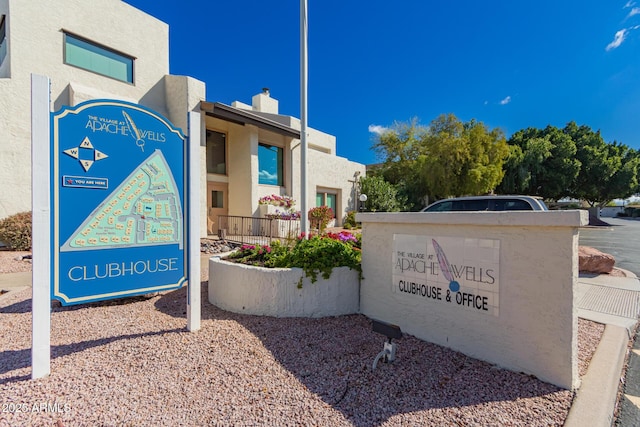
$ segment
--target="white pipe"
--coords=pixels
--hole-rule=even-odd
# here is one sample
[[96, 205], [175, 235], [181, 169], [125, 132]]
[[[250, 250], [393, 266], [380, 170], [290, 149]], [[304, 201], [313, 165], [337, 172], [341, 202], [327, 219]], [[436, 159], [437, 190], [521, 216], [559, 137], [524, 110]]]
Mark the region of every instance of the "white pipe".
[[389, 351], [386, 349], [385, 349], [379, 353], [374, 360], [374, 362], [372, 368], [374, 370], [375, 370], [378, 362], [384, 356], [386, 361], [386, 357], [389, 355]]

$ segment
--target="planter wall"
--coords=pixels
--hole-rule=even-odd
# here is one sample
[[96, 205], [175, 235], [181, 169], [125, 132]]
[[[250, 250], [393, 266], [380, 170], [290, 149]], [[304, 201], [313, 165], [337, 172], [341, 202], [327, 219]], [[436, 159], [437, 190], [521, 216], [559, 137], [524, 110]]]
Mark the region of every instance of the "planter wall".
[[359, 313], [359, 283], [358, 272], [347, 267], [334, 268], [330, 278], [326, 280], [319, 276], [315, 283], [311, 283], [310, 278], [304, 277], [302, 288], [298, 288], [299, 278], [304, 276], [303, 270], [298, 268], [286, 269], [275, 269], [256, 267], [225, 261], [213, 257], [209, 261], [209, 302], [222, 309], [237, 313], [283, 317], [324, 317]]

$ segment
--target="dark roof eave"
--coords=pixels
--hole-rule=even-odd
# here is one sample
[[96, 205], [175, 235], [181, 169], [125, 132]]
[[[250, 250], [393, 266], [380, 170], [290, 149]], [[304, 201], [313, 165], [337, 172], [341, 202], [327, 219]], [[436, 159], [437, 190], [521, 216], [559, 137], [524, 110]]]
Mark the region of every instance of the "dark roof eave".
[[210, 103], [212, 102], [200, 101], [200, 111], [204, 111], [207, 116], [242, 125], [248, 124], [289, 137], [300, 139], [300, 131], [271, 120], [259, 116], [248, 111], [236, 108], [218, 102]]

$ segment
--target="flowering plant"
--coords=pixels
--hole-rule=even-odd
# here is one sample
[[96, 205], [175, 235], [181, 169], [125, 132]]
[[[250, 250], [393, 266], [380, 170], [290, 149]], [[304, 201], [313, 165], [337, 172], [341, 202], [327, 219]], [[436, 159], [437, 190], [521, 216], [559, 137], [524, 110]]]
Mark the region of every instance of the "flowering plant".
[[243, 245], [239, 250], [228, 257], [232, 261], [271, 268], [282, 267], [286, 268], [297, 267], [302, 268], [306, 276], [310, 278], [311, 282], [316, 282], [318, 274], [328, 280], [334, 267], [346, 266], [357, 271], [361, 274], [361, 238], [348, 232], [341, 232], [322, 235], [310, 235], [307, 239], [303, 234], [291, 245], [287, 246], [277, 241], [272, 242], [272, 246], [250, 245]]
[[321, 234], [334, 216], [333, 211], [330, 207], [326, 206], [319, 206], [313, 208], [309, 210], [308, 214], [308, 218], [310, 222], [312, 227], [317, 228]]
[[349, 244], [354, 247], [359, 248], [361, 247], [361, 235], [355, 235], [346, 231], [342, 231], [338, 233], [330, 233], [332, 232], [327, 233], [327, 237]]
[[291, 197], [287, 196], [283, 196], [272, 194], [273, 195], [264, 196], [258, 199], [258, 203], [260, 204], [277, 206], [278, 207], [284, 207], [287, 209], [292, 209], [295, 204], [295, 200]]
[[291, 220], [299, 220], [300, 218], [300, 211], [284, 211], [276, 210], [276, 212], [271, 214], [266, 214], [265, 217], [270, 219]]

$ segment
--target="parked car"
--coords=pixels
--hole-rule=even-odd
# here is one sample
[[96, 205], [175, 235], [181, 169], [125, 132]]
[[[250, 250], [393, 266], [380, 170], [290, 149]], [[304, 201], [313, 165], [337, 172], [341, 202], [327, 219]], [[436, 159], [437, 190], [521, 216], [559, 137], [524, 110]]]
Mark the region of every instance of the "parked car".
[[473, 196], [445, 199], [435, 202], [420, 211], [423, 212], [443, 212], [466, 211], [547, 211], [548, 209], [544, 202], [541, 198], [531, 196], [511, 195], [491, 195], [487, 196]]

